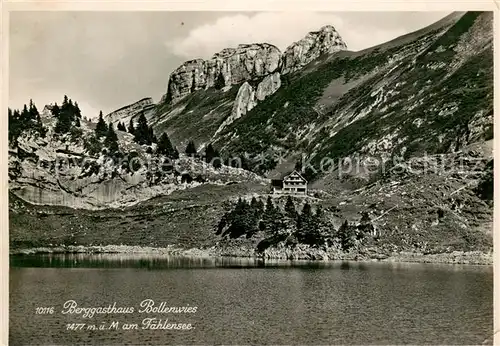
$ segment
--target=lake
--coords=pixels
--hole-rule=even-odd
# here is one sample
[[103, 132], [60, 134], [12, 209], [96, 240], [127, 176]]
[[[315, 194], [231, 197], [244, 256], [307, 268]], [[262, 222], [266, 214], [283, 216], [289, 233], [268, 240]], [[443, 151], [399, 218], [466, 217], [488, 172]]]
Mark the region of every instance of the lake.
[[353, 344], [479, 344], [491, 337], [493, 327], [493, 267], [489, 266], [346, 262], [269, 261], [223, 258], [188, 258], [165, 256], [126, 255], [28, 255], [10, 257], [10, 345], [57, 344], [61, 345], [86, 344]]

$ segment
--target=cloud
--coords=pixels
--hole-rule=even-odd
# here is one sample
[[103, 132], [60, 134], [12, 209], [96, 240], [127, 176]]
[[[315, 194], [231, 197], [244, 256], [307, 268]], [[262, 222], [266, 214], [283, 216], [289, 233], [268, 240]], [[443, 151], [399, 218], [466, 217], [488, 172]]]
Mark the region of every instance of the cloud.
[[190, 59], [198, 57], [209, 58], [215, 53], [227, 47], [234, 47], [241, 43], [255, 43], [266, 42], [276, 45], [280, 50], [284, 50], [291, 43], [300, 39], [308, 32], [319, 29], [323, 25], [330, 24], [336, 26], [341, 25], [341, 18], [332, 14], [310, 12], [306, 13], [284, 12], [266, 12], [253, 15], [240, 14], [220, 17], [214, 22], [196, 27], [189, 32], [188, 36], [167, 42], [167, 45], [175, 55]]
[[[372, 13], [363, 15], [352, 12], [337, 13], [325, 12], [265, 12], [254, 14], [233, 14], [220, 17], [213, 22], [196, 27], [189, 32], [187, 36], [170, 41], [165, 44], [173, 54], [187, 59], [202, 58], [208, 58], [223, 48], [234, 47], [241, 43], [267, 42], [276, 45], [282, 52], [288, 46], [304, 37], [308, 32], [317, 30], [324, 25], [333, 25], [341, 35], [350, 50], [356, 51], [388, 41], [409, 31], [405, 13], [392, 14], [392, 22], [387, 20], [387, 13]], [[420, 12], [411, 16], [421, 16], [412, 29], [416, 30], [440, 18], [441, 14]]]

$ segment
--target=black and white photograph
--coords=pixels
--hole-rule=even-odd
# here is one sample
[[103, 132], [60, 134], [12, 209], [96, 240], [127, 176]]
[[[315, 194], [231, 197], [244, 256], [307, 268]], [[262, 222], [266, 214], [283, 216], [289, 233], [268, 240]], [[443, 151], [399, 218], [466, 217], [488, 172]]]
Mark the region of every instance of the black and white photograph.
[[494, 6], [488, 11], [426, 10], [390, 11], [334, 9], [294, 11], [291, 3], [280, 10], [173, 10], [76, 10], [60, 8], [5, 10], [8, 70], [5, 138], [8, 205], [8, 266], [8, 345], [494, 345], [493, 237], [494, 60]]

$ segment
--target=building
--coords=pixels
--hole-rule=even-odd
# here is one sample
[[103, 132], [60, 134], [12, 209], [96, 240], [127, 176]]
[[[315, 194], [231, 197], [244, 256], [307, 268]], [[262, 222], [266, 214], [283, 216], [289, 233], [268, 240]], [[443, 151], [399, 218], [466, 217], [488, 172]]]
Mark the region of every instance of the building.
[[280, 194], [303, 195], [307, 195], [307, 180], [300, 175], [297, 171], [293, 171], [293, 172], [286, 176], [282, 179], [273, 179], [271, 182], [272, 190], [273, 194]]

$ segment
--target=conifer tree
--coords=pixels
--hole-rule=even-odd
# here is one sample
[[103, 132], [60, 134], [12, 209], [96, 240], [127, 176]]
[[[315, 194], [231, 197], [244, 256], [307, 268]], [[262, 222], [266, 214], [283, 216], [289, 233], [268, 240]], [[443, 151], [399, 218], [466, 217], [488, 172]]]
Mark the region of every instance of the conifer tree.
[[134, 134], [135, 130], [133, 121], [134, 120], [130, 119], [128, 130], [129, 133]]
[[174, 150], [173, 154], [172, 159], [178, 159], [179, 157], [179, 152], [175, 146], [174, 145]]
[[205, 160], [207, 163], [211, 163], [212, 161], [216, 156], [216, 152], [213, 147], [211, 143], [209, 143], [206, 148], [205, 151]]
[[271, 197], [269, 195], [266, 202], [265, 210], [268, 211], [274, 211], [274, 205]]
[[102, 111], [100, 111], [98, 121], [95, 128], [95, 133], [97, 138], [99, 138], [107, 135], [108, 131], [108, 127], [104, 121]]
[[77, 118], [81, 118], [82, 117], [81, 115], [81, 111], [79, 107], [77, 102], [75, 100], [74, 107], [74, 111], [75, 115]]
[[60, 108], [57, 104], [56, 102], [52, 108], [51, 113], [52, 113], [54, 117], [58, 117], [60, 112]]
[[157, 143], [157, 139], [155, 135], [154, 134], [153, 127], [151, 126], [149, 127], [148, 128], [148, 134], [147, 139], [150, 145], [152, 143]]
[[297, 215], [296, 209], [292, 199], [291, 196], [288, 196], [287, 199], [285, 206], [285, 212], [287, 216], [293, 219], [295, 219]]
[[170, 158], [177, 158], [174, 156], [178, 156], [178, 154], [174, 148], [167, 134], [164, 132], [160, 137], [156, 151], [157, 154], [164, 155]]
[[134, 140], [141, 145], [146, 144], [148, 145], [151, 144], [151, 132], [149, 127], [147, 123], [147, 120], [143, 112], [139, 117], [137, 127], [134, 132]]
[[116, 132], [114, 131], [113, 124], [111, 123], [110, 122], [108, 128], [104, 142], [104, 145], [109, 149], [109, 153], [113, 154], [119, 152], [118, 139]]
[[39, 113], [37, 109], [35, 104], [33, 102], [31, 98], [30, 100], [29, 107], [29, 111], [30, 117], [29, 115], [30, 120], [36, 120]]
[[298, 216], [297, 228], [297, 239], [301, 242], [307, 244], [311, 244], [311, 236], [313, 229], [313, 216], [312, 209], [309, 203], [306, 202], [301, 212]]
[[22, 123], [26, 126], [27, 123], [30, 119], [30, 114], [26, 104], [24, 104], [23, 107], [23, 109], [21, 113], [21, 119]]
[[19, 134], [19, 130], [20, 128], [18, 114], [17, 116], [16, 110], [13, 111], [12, 109], [8, 108], [8, 132], [9, 142], [13, 144], [15, 144], [16, 141]]
[[355, 241], [356, 237], [355, 232], [355, 227], [354, 227], [350, 225], [349, 224], [347, 220], [345, 220], [345, 221], [338, 230], [337, 235], [340, 241], [340, 244], [342, 248], [342, 250], [347, 251], [355, 245]]
[[256, 207], [257, 205], [257, 200], [254, 195], [251, 200], [250, 205], [252, 207]]
[[120, 122], [118, 122], [117, 127], [118, 130], [121, 131], [125, 131], [126, 133], [126, 129], [124, 124]]
[[73, 115], [71, 109], [69, 109], [69, 105], [68, 101], [67, 96], [65, 96], [60, 110], [55, 128], [55, 132], [60, 134], [67, 133], [71, 130], [72, 122]]
[[284, 229], [285, 225], [283, 221], [283, 216], [278, 206], [274, 206], [271, 196], [268, 196], [265, 209], [262, 215], [262, 220], [259, 225], [259, 229], [267, 234], [267, 236], [272, 236], [270, 237], [276, 236]]
[[187, 145], [186, 147], [185, 154], [192, 157], [196, 155], [197, 153], [196, 147], [193, 141], [190, 140]]
[[264, 206], [262, 202], [263, 201], [258, 200], [254, 197], [253, 196], [250, 205], [255, 214], [260, 218], [260, 217], [264, 211]]

